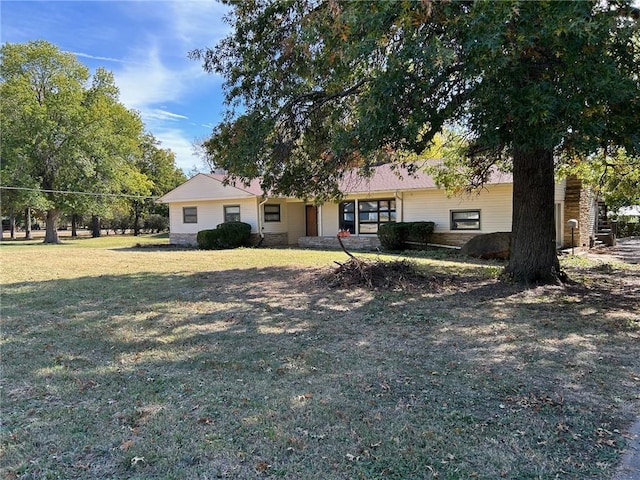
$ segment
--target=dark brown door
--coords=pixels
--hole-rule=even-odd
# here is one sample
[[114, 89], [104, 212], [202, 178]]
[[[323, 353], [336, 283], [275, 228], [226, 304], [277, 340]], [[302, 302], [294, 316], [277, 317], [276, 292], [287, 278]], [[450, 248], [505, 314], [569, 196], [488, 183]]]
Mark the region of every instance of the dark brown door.
[[307, 205], [305, 210], [306, 222], [306, 236], [318, 236], [317, 217], [317, 207], [312, 205]]

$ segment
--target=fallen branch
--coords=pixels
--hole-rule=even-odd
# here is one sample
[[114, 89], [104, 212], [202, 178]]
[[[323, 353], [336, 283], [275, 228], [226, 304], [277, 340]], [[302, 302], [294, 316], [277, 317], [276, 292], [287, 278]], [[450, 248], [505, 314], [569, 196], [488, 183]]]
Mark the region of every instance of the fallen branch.
[[357, 258], [348, 251], [347, 250], [342, 241], [342, 239], [340, 233], [337, 236], [338, 241], [342, 249], [347, 255], [353, 259]]

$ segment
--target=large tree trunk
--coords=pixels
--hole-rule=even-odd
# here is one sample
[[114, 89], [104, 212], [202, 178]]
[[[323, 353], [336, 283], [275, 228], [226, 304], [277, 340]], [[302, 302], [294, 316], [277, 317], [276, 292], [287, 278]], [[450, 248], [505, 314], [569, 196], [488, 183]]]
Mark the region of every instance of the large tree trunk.
[[96, 215], [92, 215], [92, 236], [93, 238], [97, 238], [101, 236], [100, 223], [100, 217]]
[[45, 237], [43, 243], [53, 243], [55, 244], [60, 243], [58, 236], [57, 229], [57, 223], [59, 212], [54, 209], [52, 210], [48, 210], [46, 216], [46, 230]]
[[505, 272], [514, 280], [523, 283], [557, 283], [559, 276], [559, 262], [556, 254], [554, 208], [554, 200], [555, 185], [553, 151], [545, 149], [529, 151], [514, 149], [513, 158], [513, 196], [512, 241], [510, 260]]
[[31, 216], [31, 210], [28, 206], [25, 210], [25, 239], [30, 240], [32, 239]]
[[77, 233], [78, 215], [75, 213], [73, 213], [71, 219], [71, 235], [74, 239], [75, 238], [77, 237]]
[[136, 200], [134, 203], [134, 223], [133, 227], [134, 231], [134, 236], [138, 236], [140, 233], [140, 208], [139, 204]]

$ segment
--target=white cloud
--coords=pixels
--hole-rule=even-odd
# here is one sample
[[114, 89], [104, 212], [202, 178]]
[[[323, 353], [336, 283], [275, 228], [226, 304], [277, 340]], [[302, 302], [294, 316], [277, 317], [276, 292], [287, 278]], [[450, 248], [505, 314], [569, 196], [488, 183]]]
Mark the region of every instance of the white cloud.
[[220, 3], [205, 1], [177, 1], [170, 4], [170, 21], [176, 38], [179, 38], [188, 50], [207, 47], [211, 47], [229, 31], [228, 25], [223, 22], [224, 15], [229, 11], [228, 7]]
[[[203, 162], [194, 154], [192, 144], [196, 137], [203, 135], [200, 119], [191, 118], [190, 102], [197, 98], [201, 104], [203, 99], [216, 95], [220, 82], [204, 71], [200, 63], [187, 58], [188, 51], [212, 46], [230, 30], [222, 21], [222, 17], [228, 10], [227, 6], [208, 1], [184, 1], [160, 2], [159, 8], [149, 9], [142, 1], [122, 4], [128, 19], [145, 18], [146, 22], [155, 25], [153, 29], [136, 36], [136, 43], [130, 43], [127, 51], [112, 73], [120, 90], [120, 100], [126, 107], [139, 111], [147, 130], [162, 142], [162, 148], [171, 149], [176, 155], [176, 164], [185, 171]], [[216, 113], [212, 107], [212, 123], [216, 123], [214, 117]]]
[[119, 63], [125, 63], [125, 61], [121, 59], [111, 58], [112, 57], [97, 56], [84, 53], [80, 52], [69, 52], [71, 53], [77, 57], [90, 59], [95, 60], [105, 61]]
[[149, 51], [143, 52], [143, 56], [126, 63], [122, 70], [114, 70], [114, 75], [117, 84], [120, 89], [120, 99], [125, 105], [142, 111], [155, 103], [179, 100], [183, 92], [180, 72], [173, 71], [164, 64], [156, 47], [152, 47]]
[[154, 136], [162, 143], [159, 147], [169, 149], [176, 154], [176, 166], [186, 172], [190, 171], [194, 167], [203, 168], [203, 161], [195, 155], [193, 145], [193, 139], [188, 138], [182, 130], [176, 129], [160, 129], [154, 132]]
[[183, 120], [188, 120], [189, 117], [183, 115], [170, 112], [165, 110], [159, 109], [150, 109], [145, 112], [146, 117], [151, 119], [158, 120], [176, 121]]

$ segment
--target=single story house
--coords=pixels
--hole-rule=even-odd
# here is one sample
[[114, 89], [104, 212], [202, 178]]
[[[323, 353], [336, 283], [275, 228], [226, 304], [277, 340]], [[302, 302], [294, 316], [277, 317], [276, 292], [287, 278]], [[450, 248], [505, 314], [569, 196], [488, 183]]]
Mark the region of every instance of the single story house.
[[[399, 176], [389, 163], [376, 167], [371, 178], [363, 178], [353, 174], [346, 177], [340, 187], [345, 196], [341, 202], [318, 205], [299, 199], [265, 195], [256, 180], [248, 186], [224, 184], [224, 174], [211, 174], [199, 173], [156, 201], [169, 205], [170, 227], [170, 242], [175, 244], [194, 245], [198, 231], [213, 228], [226, 221], [241, 221], [252, 225], [252, 232], [266, 246], [337, 247], [336, 236], [340, 230], [348, 230], [351, 234], [343, 240], [351, 249], [373, 249], [380, 245], [376, 233], [380, 225], [389, 222], [433, 221], [436, 225], [431, 243], [459, 247], [472, 237], [480, 234], [511, 230], [512, 210], [512, 175], [496, 172], [478, 195], [450, 196], [436, 185], [432, 177], [420, 171]], [[558, 247], [570, 246], [571, 232], [566, 220], [573, 218], [579, 220], [579, 226], [574, 232], [574, 246], [590, 246], [594, 235], [595, 203], [591, 195], [587, 195], [577, 179], [571, 178], [557, 183], [555, 191], [556, 219], [556, 240]]]

